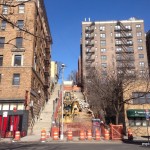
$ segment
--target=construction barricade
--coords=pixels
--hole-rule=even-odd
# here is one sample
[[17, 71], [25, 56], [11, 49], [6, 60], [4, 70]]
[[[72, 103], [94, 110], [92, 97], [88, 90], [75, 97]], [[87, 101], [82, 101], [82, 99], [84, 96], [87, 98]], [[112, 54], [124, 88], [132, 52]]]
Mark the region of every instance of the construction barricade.
[[132, 129], [128, 129], [128, 140], [132, 141], [133, 139], [133, 134], [131, 130]]
[[20, 141], [20, 131], [16, 131], [15, 134], [14, 142], [15, 141]]
[[87, 130], [87, 140], [92, 140], [92, 132], [89, 128], [89, 130]]
[[110, 140], [110, 135], [108, 130], [106, 129], [105, 128], [104, 140]]
[[110, 124], [110, 139], [113, 140], [122, 140], [123, 138], [123, 125], [116, 125]]
[[56, 126], [54, 129], [53, 127], [53, 132], [52, 136], [53, 140], [58, 140], [59, 138], [59, 130]]
[[42, 129], [41, 134], [41, 142], [46, 142], [46, 133], [45, 129]]
[[85, 131], [83, 130], [80, 131], [80, 135], [79, 139], [81, 140], [85, 140]]
[[72, 131], [70, 130], [68, 131], [67, 132], [67, 140], [69, 141], [73, 140], [72, 133]]
[[96, 129], [95, 140], [98, 140], [96, 141], [100, 140], [100, 131]]

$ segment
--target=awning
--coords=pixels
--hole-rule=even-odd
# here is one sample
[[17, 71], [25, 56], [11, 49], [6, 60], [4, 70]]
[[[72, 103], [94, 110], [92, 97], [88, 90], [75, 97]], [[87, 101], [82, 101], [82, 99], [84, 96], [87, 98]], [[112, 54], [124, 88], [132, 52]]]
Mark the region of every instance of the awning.
[[[131, 109], [127, 110], [127, 115], [128, 119], [130, 117], [146, 117], [146, 112], [145, 114], [146, 110], [144, 109]], [[150, 110], [148, 108], [148, 110], [150, 114]]]

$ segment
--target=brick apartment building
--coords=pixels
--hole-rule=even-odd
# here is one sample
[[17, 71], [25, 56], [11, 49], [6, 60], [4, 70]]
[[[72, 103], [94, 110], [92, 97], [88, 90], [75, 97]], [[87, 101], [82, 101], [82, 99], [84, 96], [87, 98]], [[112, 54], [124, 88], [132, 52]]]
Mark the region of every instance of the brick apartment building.
[[[149, 51], [150, 53], [150, 32], [147, 33], [147, 51], [146, 48], [146, 38], [144, 30], [144, 20], [139, 20], [135, 18], [130, 18], [129, 20], [113, 21], [95, 21], [97, 22], [86, 21], [82, 22], [82, 27], [81, 50], [80, 54], [82, 58], [78, 61], [82, 63], [78, 66], [79, 73], [81, 69], [81, 81], [83, 89], [86, 94], [86, 84], [90, 80], [89, 73], [93, 72], [89, 69], [95, 68], [101, 70], [101, 76], [107, 75], [112, 67], [116, 72], [121, 73], [123, 67], [127, 66], [128, 72], [131, 76], [135, 74], [139, 76], [147, 73], [149, 64], [150, 56]], [[144, 80], [137, 81], [133, 84], [135, 84], [132, 88], [131, 84], [133, 83], [128, 84], [127, 90], [130, 86], [132, 89], [127, 93], [123, 93], [123, 99], [127, 99], [132, 97], [136, 98], [124, 105], [123, 113], [125, 118], [122, 122], [125, 126], [126, 129], [131, 128], [133, 132], [134, 136], [143, 136], [147, 135], [147, 126], [150, 126], [150, 124], [146, 119], [146, 111], [150, 112], [149, 86], [149, 82]], [[144, 96], [137, 97], [143, 94]]]
[[[0, 3], [8, 2], [7, 5], [0, 5], [0, 13], [7, 19], [12, 21], [12, 24], [7, 21], [8, 20], [2, 19], [0, 21], [0, 119], [1, 137], [10, 136], [18, 129], [23, 134], [27, 133], [28, 128], [33, 126], [35, 118], [38, 117], [41, 110], [44, 106], [46, 101], [48, 101], [50, 93], [49, 89], [50, 83], [50, 67], [51, 49], [52, 39], [49, 27], [45, 9], [44, 4], [44, 0], [32, 0], [26, 3], [26, 0], [18, 1], [14, 0], [9, 3], [9, 1], [1, 0]], [[8, 5], [13, 5], [16, 7], [11, 7]], [[23, 32], [26, 30], [28, 32]]]
[[[82, 84], [85, 89], [86, 85], [87, 81], [88, 83], [88, 72], [91, 73], [91, 71], [87, 71], [94, 67], [98, 69], [101, 70], [101, 74], [105, 76], [108, 72], [112, 68], [116, 70], [121, 73], [121, 69], [125, 66], [123, 65], [128, 65], [128, 70], [131, 75], [136, 73], [141, 74], [145, 73], [145, 71], [147, 71], [148, 64], [147, 59], [146, 46], [145, 41], [144, 22], [143, 20], [139, 20], [135, 18], [130, 18], [129, 20], [113, 21], [95, 21], [97, 22], [86, 21], [82, 22], [82, 26], [81, 49], [81, 68], [78, 70], [82, 70], [81, 77]], [[124, 63], [126, 60], [126, 64]]]

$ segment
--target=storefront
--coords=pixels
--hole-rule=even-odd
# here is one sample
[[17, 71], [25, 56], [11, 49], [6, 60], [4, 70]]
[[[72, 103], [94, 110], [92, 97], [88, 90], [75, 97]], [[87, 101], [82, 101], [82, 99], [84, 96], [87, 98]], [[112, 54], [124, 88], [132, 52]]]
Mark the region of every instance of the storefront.
[[149, 109], [147, 110], [148, 116], [146, 119], [146, 110], [144, 109], [128, 109], [127, 111], [126, 109], [127, 116], [127, 120], [126, 125], [128, 130], [129, 127], [132, 131], [134, 136], [144, 136], [148, 135], [150, 131], [147, 130], [150, 130], [150, 124], [149, 117], [150, 111]]
[[26, 110], [24, 110], [24, 101], [20, 100], [8, 101], [10, 100], [2, 101], [1, 99], [0, 104], [0, 137], [5, 138], [10, 137], [14, 137], [15, 133], [15, 131], [19, 131], [21, 132], [21, 136], [25, 136], [27, 134], [28, 124], [28, 111]]
[[[127, 110], [127, 117], [129, 122], [129, 126], [145, 126], [146, 128], [147, 124], [148, 122], [148, 126], [150, 126], [150, 122], [148, 121], [147, 123], [146, 116], [146, 111], [143, 109], [131, 109]], [[150, 114], [150, 109], [149, 112]]]

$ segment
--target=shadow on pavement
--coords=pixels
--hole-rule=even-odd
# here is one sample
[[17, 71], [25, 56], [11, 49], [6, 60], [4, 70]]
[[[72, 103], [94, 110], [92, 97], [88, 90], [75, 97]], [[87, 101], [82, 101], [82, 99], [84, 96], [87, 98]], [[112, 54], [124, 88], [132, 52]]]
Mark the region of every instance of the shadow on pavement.
[[150, 148], [150, 141], [149, 143], [147, 138], [146, 138], [141, 140], [139, 139], [134, 139], [130, 141], [131, 140], [125, 139], [124, 138], [123, 143], [129, 144], [140, 145], [141, 147]]

